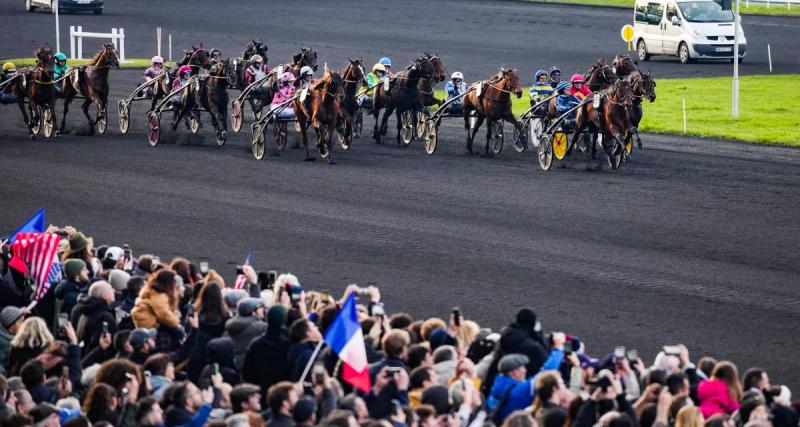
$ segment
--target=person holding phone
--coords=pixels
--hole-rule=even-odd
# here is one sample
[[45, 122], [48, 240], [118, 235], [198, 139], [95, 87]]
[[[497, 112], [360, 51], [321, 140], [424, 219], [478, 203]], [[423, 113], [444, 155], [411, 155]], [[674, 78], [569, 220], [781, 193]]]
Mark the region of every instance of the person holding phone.
[[0, 313], [0, 374], [7, 375], [7, 369], [5, 365], [6, 360], [11, 348], [11, 342], [16, 334], [21, 329], [24, 319], [24, 311], [18, 307], [10, 306], [5, 306]]
[[79, 300], [73, 312], [73, 322], [76, 326], [78, 341], [84, 341], [83, 351], [87, 353], [98, 346], [105, 322], [111, 335], [117, 331], [117, 327], [115, 315], [112, 306], [115, 300], [115, 293], [111, 285], [104, 281], [100, 281], [90, 285], [87, 297]]
[[90, 283], [89, 272], [85, 262], [80, 259], [68, 259], [63, 266], [63, 272], [64, 278], [56, 287], [54, 292], [56, 299], [62, 301], [60, 313], [69, 315], [77, 303], [79, 295], [86, 293]]

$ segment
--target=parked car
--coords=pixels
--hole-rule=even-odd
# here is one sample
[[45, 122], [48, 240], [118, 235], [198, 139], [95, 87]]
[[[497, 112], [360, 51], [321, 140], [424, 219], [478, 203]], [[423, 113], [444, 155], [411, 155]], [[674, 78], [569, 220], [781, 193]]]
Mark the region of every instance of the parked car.
[[[734, 15], [732, 11], [723, 9], [718, 3], [712, 0], [636, 0], [634, 15], [634, 40], [639, 60], [646, 61], [653, 55], [669, 55], [678, 56], [681, 63], [688, 63], [696, 59], [729, 59], [732, 63], [734, 52]], [[739, 40], [739, 63], [744, 57], [748, 46], [741, 24], [737, 28]]]
[[104, 0], [25, 0], [25, 7], [29, 12], [33, 12], [39, 8], [48, 9], [55, 13], [55, 5], [58, 4], [59, 13], [79, 12], [84, 11], [90, 11], [98, 15], [103, 13], [104, 4]]

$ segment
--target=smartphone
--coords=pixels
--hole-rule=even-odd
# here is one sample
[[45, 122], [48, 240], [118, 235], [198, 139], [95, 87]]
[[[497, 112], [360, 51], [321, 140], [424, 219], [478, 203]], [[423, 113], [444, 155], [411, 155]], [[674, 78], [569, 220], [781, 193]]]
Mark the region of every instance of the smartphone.
[[564, 344], [564, 351], [567, 356], [573, 352], [573, 343], [570, 341], [566, 341]]
[[377, 303], [372, 305], [372, 316], [382, 317], [385, 316], [385, 311], [384, 307], [382, 303]]
[[109, 326], [108, 322], [104, 321], [102, 323], [102, 333], [104, 334], [108, 334], [109, 332]]
[[66, 313], [59, 313], [58, 318], [58, 327], [59, 329], [63, 329], [67, 325], [69, 321], [68, 316]]
[[249, 296], [255, 298], [260, 298], [261, 294], [261, 290], [260, 286], [256, 283], [252, 284], [250, 284], [249, 291]]
[[269, 285], [273, 285], [275, 282], [277, 278], [277, 271], [273, 270], [269, 270], [267, 274], [268, 282]]
[[200, 273], [204, 276], [206, 276], [208, 273], [208, 266], [209, 268], [208, 262], [200, 262], [199, 266], [200, 270]]
[[127, 260], [131, 260], [133, 256], [132, 257], [132, 252], [128, 244], [127, 243], [123, 245], [124, 255], [124, 256]]
[[637, 361], [638, 359], [638, 352], [636, 349], [632, 349], [627, 351], [627, 359], [630, 361]]
[[154, 266], [159, 265], [161, 264], [159, 256], [154, 256], [153, 255], [152, 262]]
[[214, 375], [219, 374], [219, 364], [217, 363], [212, 363], [212, 374]]
[[619, 359], [626, 357], [626, 348], [623, 346], [616, 346], [614, 352], [614, 358]]
[[62, 378], [68, 378], [69, 376], [69, 370], [68, 366], [63, 366], [62, 369], [62, 375], [61, 373]]
[[453, 307], [452, 312], [453, 317], [455, 326], [461, 326], [461, 311], [459, 307]]
[[313, 379], [313, 383], [317, 385], [323, 385], [325, 376], [325, 368], [322, 362], [317, 362], [314, 364]]
[[671, 345], [667, 345], [663, 347], [663, 350], [666, 355], [676, 356], [680, 355], [680, 347]]
[[387, 376], [389, 376], [390, 377], [395, 375], [402, 371], [404, 369], [401, 367], [388, 367], [386, 371]]
[[403, 412], [402, 406], [399, 400], [393, 399], [392, 398], [391, 402], [393, 406], [394, 414], [397, 417], [401, 416]]

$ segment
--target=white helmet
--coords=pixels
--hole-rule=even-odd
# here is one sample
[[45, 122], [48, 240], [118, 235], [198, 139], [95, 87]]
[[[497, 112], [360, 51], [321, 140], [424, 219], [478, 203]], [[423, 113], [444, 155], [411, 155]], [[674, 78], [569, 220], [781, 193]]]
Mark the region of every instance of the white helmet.
[[307, 66], [304, 66], [301, 68], [300, 75], [301, 78], [307, 75], [312, 76], [313, 76], [313, 70], [311, 67]]
[[250, 58], [251, 62], [255, 63], [256, 62], [263, 62], [263, 59], [261, 55], [255, 54]]
[[463, 75], [462, 73], [457, 71], [457, 72], [452, 73], [451, 78], [452, 79], [454, 80], [457, 79], [463, 80]]
[[163, 64], [164, 62], [163, 58], [162, 57], [157, 55], [157, 56], [152, 57], [151, 61], [152, 63], [156, 63]]

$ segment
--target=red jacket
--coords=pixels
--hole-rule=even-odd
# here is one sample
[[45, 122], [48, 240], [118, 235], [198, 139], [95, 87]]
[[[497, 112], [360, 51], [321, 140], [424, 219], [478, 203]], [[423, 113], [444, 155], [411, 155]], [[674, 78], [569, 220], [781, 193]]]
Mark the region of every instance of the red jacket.
[[576, 90], [576, 87], [571, 85], [570, 88], [570, 94], [577, 97], [582, 100], [587, 96], [591, 95], [592, 93], [590, 89], [584, 83], [579, 90]]
[[705, 419], [719, 413], [732, 414], [741, 406], [736, 400], [731, 398], [727, 385], [723, 380], [709, 380], [700, 383], [697, 390], [697, 396], [700, 403], [700, 409]]

